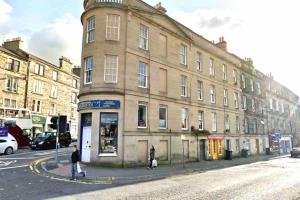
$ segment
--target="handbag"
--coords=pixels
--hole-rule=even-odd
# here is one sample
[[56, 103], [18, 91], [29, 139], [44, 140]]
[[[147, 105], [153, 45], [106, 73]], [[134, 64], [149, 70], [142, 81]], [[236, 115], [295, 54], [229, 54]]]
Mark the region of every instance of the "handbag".
[[155, 158], [152, 162], [152, 167], [157, 167], [158, 163], [157, 165], [157, 160]]
[[79, 162], [77, 162], [77, 172], [80, 173], [82, 172], [82, 170], [80, 166]]

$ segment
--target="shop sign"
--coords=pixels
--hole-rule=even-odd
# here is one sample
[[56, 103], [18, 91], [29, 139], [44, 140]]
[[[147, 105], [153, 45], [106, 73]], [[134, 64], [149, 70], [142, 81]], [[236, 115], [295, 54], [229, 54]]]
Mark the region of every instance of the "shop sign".
[[224, 136], [216, 135], [212, 135], [208, 136], [208, 139], [211, 140], [223, 140], [224, 138]]
[[36, 115], [32, 115], [32, 123], [35, 124], [46, 124], [46, 117]]
[[6, 127], [0, 127], [0, 137], [8, 137], [8, 128]]
[[88, 101], [80, 102], [78, 105], [78, 111], [82, 110], [91, 109], [120, 109], [120, 101], [116, 100], [91, 100], [93, 101]]

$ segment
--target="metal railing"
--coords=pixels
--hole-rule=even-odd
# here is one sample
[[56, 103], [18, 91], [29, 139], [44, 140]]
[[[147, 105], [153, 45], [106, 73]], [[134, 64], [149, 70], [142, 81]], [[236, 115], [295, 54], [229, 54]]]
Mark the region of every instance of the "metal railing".
[[97, 3], [103, 3], [118, 4], [123, 4], [123, 0], [96, 0]]

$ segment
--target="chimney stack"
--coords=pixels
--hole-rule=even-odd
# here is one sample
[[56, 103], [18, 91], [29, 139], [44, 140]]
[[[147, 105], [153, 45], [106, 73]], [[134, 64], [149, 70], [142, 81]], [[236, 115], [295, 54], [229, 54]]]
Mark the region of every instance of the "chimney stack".
[[156, 3], [155, 9], [156, 9], [161, 12], [165, 14], [167, 12], [166, 8], [163, 7], [160, 1], [157, 5]]
[[24, 50], [24, 41], [20, 38], [22, 37], [17, 37], [19, 38], [15, 38], [7, 40], [2, 44], [3, 47], [10, 50], [14, 51], [19, 50], [19, 49]]
[[225, 41], [223, 36], [219, 38], [219, 42], [215, 44], [217, 45], [217, 46], [225, 51], [227, 51], [227, 42]]
[[67, 71], [71, 70], [72, 72], [73, 65], [71, 61], [69, 61], [71, 60], [63, 56], [59, 59], [59, 66], [60, 68], [65, 70]]

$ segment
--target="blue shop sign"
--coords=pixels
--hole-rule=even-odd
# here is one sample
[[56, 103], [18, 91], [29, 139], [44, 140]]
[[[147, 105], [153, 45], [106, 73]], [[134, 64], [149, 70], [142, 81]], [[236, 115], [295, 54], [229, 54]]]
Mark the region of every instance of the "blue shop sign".
[[78, 111], [82, 110], [91, 109], [120, 109], [120, 101], [118, 100], [94, 100], [90, 101], [84, 101], [79, 103], [78, 106]]
[[1, 127], [0, 130], [0, 137], [8, 137], [8, 128], [6, 127]]

